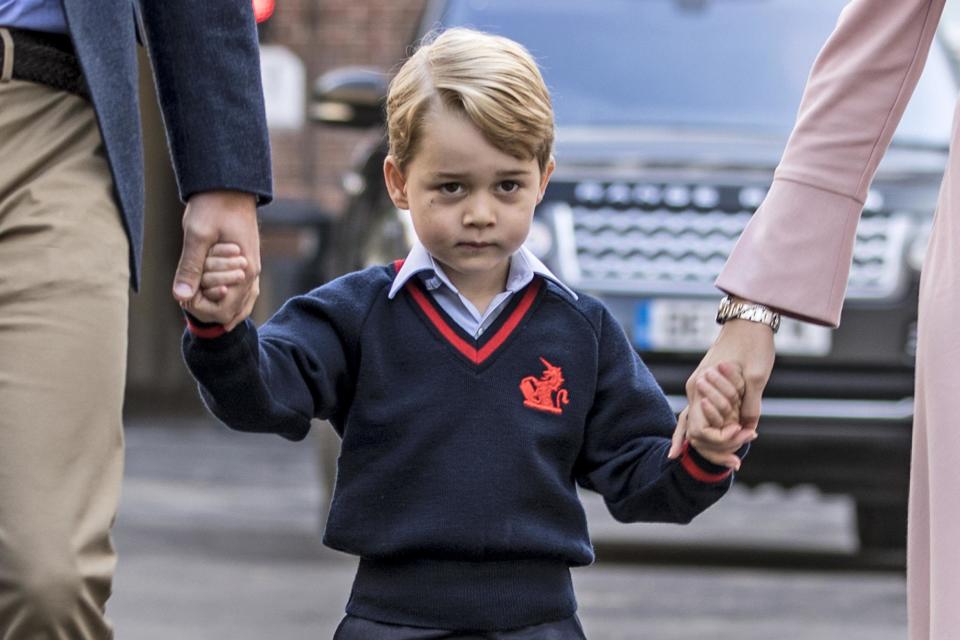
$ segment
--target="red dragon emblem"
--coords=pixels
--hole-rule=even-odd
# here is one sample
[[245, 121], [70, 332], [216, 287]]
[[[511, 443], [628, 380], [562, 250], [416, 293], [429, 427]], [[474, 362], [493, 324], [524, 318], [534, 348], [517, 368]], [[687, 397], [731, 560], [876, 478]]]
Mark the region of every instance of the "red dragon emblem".
[[546, 368], [539, 379], [533, 376], [527, 376], [521, 380], [519, 387], [524, 397], [524, 406], [554, 414], [562, 414], [562, 405], [568, 404], [569, 398], [567, 390], [562, 388], [564, 381], [561, 368], [553, 365], [540, 356], [540, 360]]

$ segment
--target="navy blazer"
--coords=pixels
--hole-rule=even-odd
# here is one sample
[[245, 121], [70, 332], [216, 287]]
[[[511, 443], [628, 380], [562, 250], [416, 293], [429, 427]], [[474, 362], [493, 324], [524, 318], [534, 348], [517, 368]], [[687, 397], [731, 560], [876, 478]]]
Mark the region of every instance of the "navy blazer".
[[269, 146], [262, 94], [257, 36], [251, 0], [138, 0], [136, 7], [133, 0], [63, 0], [68, 29], [78, 54], [97, 115], [130, 245], [131, 280], [137, 287], [142, 243], [144, 206], [142, 146], [139, 114], [135, 11], [139, 9], [181, 197], [185, 200], [192, 194], [213, 189], [235, 189], [255, 194], [261, 204], [272, 198]]

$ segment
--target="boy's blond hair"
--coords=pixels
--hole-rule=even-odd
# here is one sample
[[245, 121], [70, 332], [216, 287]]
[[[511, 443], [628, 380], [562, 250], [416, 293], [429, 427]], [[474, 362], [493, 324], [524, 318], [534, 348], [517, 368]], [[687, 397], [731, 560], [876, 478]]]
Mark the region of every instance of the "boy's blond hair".
[[425, 117], [432, 107], [441, 105], [462, 112], [494, 147], [512, 156], [523, 159], [536, 158], [542, 173], [550, 161], [554, 139], [554, 119], [550, 96], [536, 62], [523, 46], [507, 38], [465, 28], [453, 28], [425, 37], [418, 49], [402, 66], [390, 84], [386, 105], [390, 153], [402, 172], [417, 152]]

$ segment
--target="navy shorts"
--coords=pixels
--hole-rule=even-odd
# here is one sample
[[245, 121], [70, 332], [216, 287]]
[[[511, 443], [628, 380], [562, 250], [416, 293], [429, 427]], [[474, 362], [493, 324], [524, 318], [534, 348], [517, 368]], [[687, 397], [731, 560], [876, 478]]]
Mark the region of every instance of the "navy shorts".
[[576, 615], [561, 621], [551, 622], [505, 631], [475, 632], [451, 631], [403, 626], [377, 622], [354, 616], [348, 614], [341, 622], [334, 636], [334, 640], [587, 640], [581, 625]]

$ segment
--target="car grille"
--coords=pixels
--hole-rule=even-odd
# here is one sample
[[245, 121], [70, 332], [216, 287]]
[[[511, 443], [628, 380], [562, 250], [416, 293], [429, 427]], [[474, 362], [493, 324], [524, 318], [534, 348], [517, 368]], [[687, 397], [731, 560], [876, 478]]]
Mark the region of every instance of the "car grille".
[[[765, 194], [765, 190], [756, 188], [648, 185], [585, 185], [577, 185], [568, 203], [552, 203], [547, 214], [552, 220], [558, 243], [558, 262], [563, 276], [573, 286], [601, 293], [656, 293], [716, 295], [714, 282], [742, 231]], [[873, 299], [895, 296], [903, 281], [903, 254], [912, 224], [908, 216], [867, 208], [859, 224], [848, 286], [848, 298]]]

